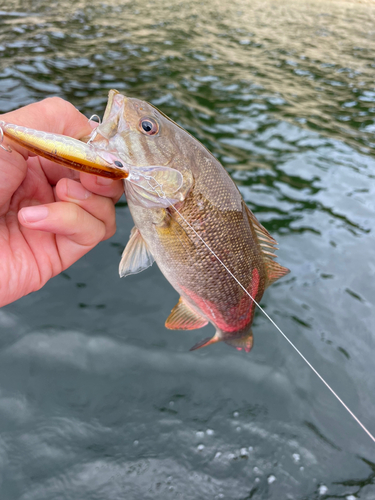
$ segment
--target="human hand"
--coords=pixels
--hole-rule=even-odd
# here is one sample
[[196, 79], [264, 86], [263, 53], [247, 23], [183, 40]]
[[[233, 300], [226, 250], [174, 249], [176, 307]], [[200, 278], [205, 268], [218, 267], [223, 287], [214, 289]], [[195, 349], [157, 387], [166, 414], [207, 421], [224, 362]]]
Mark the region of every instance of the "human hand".
[[[115, 232], [115, 204], [124, 192], [122, 182], [73, 171], [29, 152], [11, 142], [12, 154], [0, 149], [0, 307], [42, 287], [48, 280], [66, 269], [100, 242], [112, 236]], [[19, 109], [1, 116], [1, 120], [39, 130], [80, 138], [90, 133], [92, 128], [87, 119], [71, 104], [59, 98], [50, 98], [45, 100]]]

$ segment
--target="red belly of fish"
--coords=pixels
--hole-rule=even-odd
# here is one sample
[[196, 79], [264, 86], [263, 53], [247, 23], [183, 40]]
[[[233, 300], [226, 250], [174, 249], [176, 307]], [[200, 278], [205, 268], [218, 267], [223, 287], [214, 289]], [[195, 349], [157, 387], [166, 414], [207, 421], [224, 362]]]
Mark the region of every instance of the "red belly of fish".
[[[238, 332], [245, 329], [251, 322], [253, 316], [255, 305], [254, 301], [244, 292], [239, 304], [229, 309], [224, 316], [222, 310], [224, 309], [211, 301], [202, 298], [190, 290], [181, 287], [185, 293], [190, 299], [215, 326], [223, 332], [230, 333]], [[254, 267], [252, 274], [252, 278], [251, 283], [247, 289], [247, 291], [255, 300], [259, 289], [260, 279], [258, 270]]]

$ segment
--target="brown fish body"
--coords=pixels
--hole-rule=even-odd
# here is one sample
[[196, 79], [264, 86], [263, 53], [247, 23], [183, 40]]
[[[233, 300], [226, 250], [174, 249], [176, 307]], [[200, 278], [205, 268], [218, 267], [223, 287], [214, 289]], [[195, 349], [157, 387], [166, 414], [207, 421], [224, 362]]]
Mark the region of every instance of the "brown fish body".
[[[112, 91], [102, 125], [98, 127], [95, 142], [114, 152], [128, 164], [143, 168], [156, 165], [166, 169], [166, 174], [155, 181], [149, 177], [150, 188], [143, 190], [124, 180], [127, 199], [135, 225], [120, 264], [120, 275], [125, 275], [141, 271], [155, 260], [163, 274], [182, 297], [167, 320], [166, 327], [173, 329], [195, 329], [211, 322], [216, 328], [215, 336], [198, 344], [194, 349], [222, 340], [241, 349], [250, 350], [252, 346], [251, 324], [254, 316], [255, 304], [217, 259], [200, 240], [199, 235], [254, 299], [259, 302], [267, 285], [289, 272], [274, 261], [272, 250], [276, 243], [246, 206], [237, 188], [223, 167], [198, 141], [152, 106], [136, 99], [128, 99]], [[169, 182], [169, 173], [177, 170], [181, 175], [181, 185], [175, 194], [176, 180]], [[171, 197], [175, 203], [167, 202]], [[157, 193], [152, 191], [151, 184]]]
[[[266, 269], [259, 244], [245, 205], [238, 191], [231, 193], [237, 197], [239, 210], [234, 208], [232, 200], [225, 209], [216, 206], [199, 191], [199, 187], [194, 186], [187, 198], [178, 209], [179, 214], [172, 209], [155, 210], [134, 206], [130, 201], [129, 205], [135, 224], [163, 274], [181, 296], [185, 304], [204, 319], [199, 326], [211, 321], [219, 332], [216, 338], [231, 340], [248, 333], [254, 314], [254, 303], [232, 278], [221, 264], [209, 251], [185, 221], [189, 223], [241, 283], [258, 302], [261, 298], [267, 283]], [[195, 318], [191, 324], [178, 316], [166, 322], [166, 327], [186, 329], [195, 326]], [[212, 171], [216, 167], [219, 174], [212, 179], [212, 189], [220, 174], [227, 175], [225, 171], [221, 172], [216, 165], [212, 165]]]

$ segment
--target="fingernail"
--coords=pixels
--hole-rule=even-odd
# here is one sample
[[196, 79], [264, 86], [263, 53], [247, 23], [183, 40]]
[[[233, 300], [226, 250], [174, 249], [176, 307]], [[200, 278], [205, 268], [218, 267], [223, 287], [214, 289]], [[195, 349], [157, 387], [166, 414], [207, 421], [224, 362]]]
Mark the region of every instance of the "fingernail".
[[38, 222], [45, 219], [49, 214], [49, 210], [47, 207], [43, 206], [35, 206], [31, 207], [28, 207], [21, 209], [20, 213], [25, 222], [29, 223]]
[[79, 200], [84, 200], [88, 198], [91, 194], [90, 191], [86, 190], [80, 183], [73, 181], [68, 181], [67, 184], [67, 193], [68, 197]]
[[98, 176], [96, 178], [96, 183], [99, 185], [104, 186], [108, 186], [113, 183], [113, 181], [112, 179]]

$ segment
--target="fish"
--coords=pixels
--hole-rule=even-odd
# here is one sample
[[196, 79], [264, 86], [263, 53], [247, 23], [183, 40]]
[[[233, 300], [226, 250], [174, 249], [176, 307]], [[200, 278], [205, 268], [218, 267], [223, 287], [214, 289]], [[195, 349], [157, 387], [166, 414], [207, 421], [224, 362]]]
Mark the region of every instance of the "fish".
[[[74, 157], [74, 146], [69, 147], [70, 160], [76, 161], [74, 168], [78, 168], [83, 162], [82, 148], [87, 148], [86, 155], [99, 156], [101, 165], [96, 164], [96, 171], [106, 168], [108, 177], [108, 165], [123, 177], [125, 193], [134, 224], [120, 262], [119, 273], [121, 277], [141, 272], [156, 262], [160, 270], [180, 296], [165, 323], [166, 328], [174, 330], [194, 330], [211, 323], [215, 329], [214, 335], [194, 344], [192, 351], [221, 341], [240, 350], [250, 352], [253, 346], [252, 324], [256, 307], [268, 286], [290, 272], [276, 261], [277, 242], [256, 218], [244, 201], [239, 190], [220, 162], [195, 138], [154, 106], [142, 100], [125, 96], [111, 89], [102, 121], [80, 145], [80, 154]], [[51, 143], [48, 147], [38, 146], [38, 155], [51, 151]], [[14, 139], [6, 125], [0, 123], [5, 135]], [[54, 161], [61, 161], [62, 153], [54, 150]]]
[[[173, 195], [179, 201], [165, 205], [165, 198], [169, 199], [170, 183], [168, 172], [155, 188], [160, 190], [156, 195], [125, 180], [124, 188], [134, 225], [120, 262], [119, 271], [122, 277], [143, 271], [155, 261], [161, 271], [181, 297], [166, 321], [165, 326], [170, 329], [190, 330], [202, 327], [211, 322], [215, 328], [215, 334], [193, 346], [193, 350], [221, 341], [249, 352], [253, 345], [252, 323], [256, 304], [229, 274], [219, 261], [200, 240], [199, 235], [258, 303], [267, 287], [290, 271], [275, 261], [276, 241], [260, 223], [245, 203], [236, 185], [219, 161], [196, 139], [152, 105], [138, 99], [126, 97], [112, 89], [103, 120], [94, 133], [93, 145], [114, 152], [128, 165], [144, 168], [150, 165], [156, 165], [178, 171], [182, 176], [182, 184]], [[176, 188], [176, 181], [172, 178], [171, 185]]]

